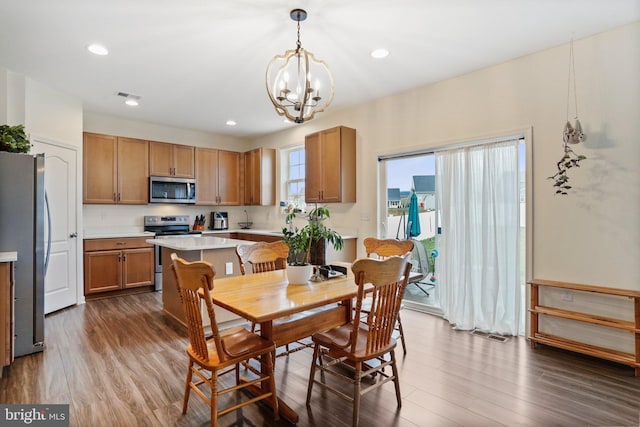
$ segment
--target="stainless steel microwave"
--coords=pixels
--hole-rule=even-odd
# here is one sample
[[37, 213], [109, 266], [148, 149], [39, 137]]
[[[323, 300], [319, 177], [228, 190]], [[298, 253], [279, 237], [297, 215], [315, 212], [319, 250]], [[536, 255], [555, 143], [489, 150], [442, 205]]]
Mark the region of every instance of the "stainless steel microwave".
[[195, 190], [196, 180], [194, 179], [150, 176], [149, 181], [149, 202], [154, 203], [194, 204], [196, 200]]

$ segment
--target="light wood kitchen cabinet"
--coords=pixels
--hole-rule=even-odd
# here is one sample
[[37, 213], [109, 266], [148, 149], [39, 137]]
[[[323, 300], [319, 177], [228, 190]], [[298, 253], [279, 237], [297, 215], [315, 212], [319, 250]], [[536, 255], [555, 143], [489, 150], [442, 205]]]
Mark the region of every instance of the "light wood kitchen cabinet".
[[150, 141], [149, 158], [149, 165], [150, 175], [155, 176], [179, 177], [186, 178], [195, 178], [195, 147], [191, 146], [152, 141]]
[[352, 203], [356, 202], [356, 133], [355, 129], [340, 126], [305, 136], [305, 202], [310, 203], [330, 203], [339, 202]]
[[13, 272], [14, 266], [13, 262], [2, 262], [0, 265], [0, 355], [0, 377], [2, 377], [2, 370], [4, 366], [10, 365], [13, 360], [14, 353], [13, 349], [14, 335], [14, 276]]
[[130, 138], [90, 133], [84, 133], [83, 138], [83, 204], [148, 204], [148, 165], [149, 145], [148, 141]]
[[213, 205], [236, 206], [241, 204], [240, 169], [241, 153], [232, 151], [204, 148], [197, 147], [196, 150], [196, 204], [201, 205]]
[[130, 238], [87, 239], [84, 243], [84, 253], [85, 295], [89, 295], [107, 292], [146, 287], [151, 290], [155, 282], [154, 265], [154, 250], [153, 245], [146, 243], [147, 237]]
[[244, 153], [244, 205], [275, 205], [275, 149], [265, 148], [258, 148]]

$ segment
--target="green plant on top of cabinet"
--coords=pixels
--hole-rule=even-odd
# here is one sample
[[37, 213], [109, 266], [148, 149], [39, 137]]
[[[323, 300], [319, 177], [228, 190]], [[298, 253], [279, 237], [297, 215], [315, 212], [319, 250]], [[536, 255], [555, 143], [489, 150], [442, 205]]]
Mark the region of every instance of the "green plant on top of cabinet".
[[356, 133], [355, 129], [340, 126], [305, 136], [305, 202], [310, 203], [333, 203], [337, 202], [350, 203], [356, 203]]
[[244, 205], [275, 205], [275, 149], [265, 148], [258, 148], [244, 153]]
[[195, 152], [196, 162], [196, 204], [201, 205], [215, 205], [236, 206], [241, 204], [240, 169], [241, 153], [230, 151], [198, 147]]
[[91, 133], [83, 133], [83, 204], [148, 204], [148, 161], [149, 145], [148, 141], [144, 140]]
[[195, 161], [194, 159], [195, 147], [191, 146], [152, 141], [150, 141], [149, 156], [149, 168], [151, 176], [181, 177], [184, 178], [195, 178], [194, 165]]

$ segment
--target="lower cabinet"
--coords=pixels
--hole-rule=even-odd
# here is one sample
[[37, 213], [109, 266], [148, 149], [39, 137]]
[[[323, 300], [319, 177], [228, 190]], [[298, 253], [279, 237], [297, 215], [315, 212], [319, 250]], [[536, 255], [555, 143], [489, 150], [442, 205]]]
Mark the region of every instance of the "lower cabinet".
[[13, 315], [14, 287], [13, 262], [1, 262], [0, 265], [0, 377], [2, 377], [3, 367], [10, 365], [13, 360], [13, 353], [14, 322]]
[[116, 293], [134, 288], [152, 288], [155, 282], [154, 267], [154, 250], [153, 245], [146, 243], [146, 237], [142, 238], [127, 238], [89, 239], [84, 241], [84, 267], [85, 295], [90, 296], [107, 292]]

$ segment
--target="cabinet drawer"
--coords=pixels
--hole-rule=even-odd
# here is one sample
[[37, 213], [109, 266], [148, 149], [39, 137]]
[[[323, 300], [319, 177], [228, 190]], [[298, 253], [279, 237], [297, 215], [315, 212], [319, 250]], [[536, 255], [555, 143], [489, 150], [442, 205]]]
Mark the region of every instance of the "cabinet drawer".
[[88, 239], [84, 241], [84, 252], [106, 250], [118, 250], [132, 248], [139, 248], [150, 247], [154, 246], [146, 242], [146, 240], [151, 238], [151, 236], [147, 237], [123, 238], [92, 239]]

